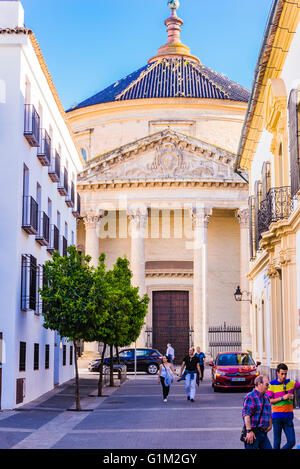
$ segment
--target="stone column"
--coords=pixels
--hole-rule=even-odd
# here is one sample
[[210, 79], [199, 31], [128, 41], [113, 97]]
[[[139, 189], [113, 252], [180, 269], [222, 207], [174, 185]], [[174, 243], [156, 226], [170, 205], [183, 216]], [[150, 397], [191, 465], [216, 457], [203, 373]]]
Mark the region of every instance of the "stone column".
[[208, 223], [213, 209], [197, 206], [192, 208], [191, 214], [192, 214], [194, 237], [194, 279], [193, 283], [194, 295], [194, 346], [200, 346], [204, 353], [208, 354], [208, 270], [207, 257], [208, 253], [207, 234]]
[[[240, 288], [242, 292], [245, 291], [249, 292], [249, 283], [247, 276], [249, 269], [250, 254], [249, 251], [249, 209], [240, 209], [235, 212], [240, 224]], [[241, 326], [242, 338], [242, 349], [246, 351], [247, 349], [252, 350], [252, 339], [250, 331], [250, 301], [241, 301], [240, 304]]]
[[98, 266], [98, 259], [100, 254], [100, 250], [98, 232], [98, 225], [100, 221], [104, 215], [104, 210], [87, 210], [83, 219], [84, 221], [86, 233], [85, 250], [86, 255], [91, 255], [91, 265]]
[[[128, 208], [128, 215], [130, 222], [131, 248], [130, 267], [133, 274], [132, 281], [132, 285], [139, 288], [139, 295], [142, 296], [146, 293], [146, 283], [145, 260], [145, 232], [147, 224], [148, 212], [147, 207], [143, 205], [136, 205]], [[146, 326], [144, 326], [139, 338], [137, 340], [137, 347], [145, 347], [146, 342], [145, 331]]]

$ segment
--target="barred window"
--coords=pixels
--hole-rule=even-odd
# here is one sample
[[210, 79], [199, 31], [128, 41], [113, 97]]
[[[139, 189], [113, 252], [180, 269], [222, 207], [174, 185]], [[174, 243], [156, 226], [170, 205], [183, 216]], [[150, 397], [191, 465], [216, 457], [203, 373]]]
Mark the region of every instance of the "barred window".
[[67, 365], [66, 364], [66, 345], [63, 345], [63, 366]]
[[73, 346], [70, 346], [70, 362], [69, 362], [71, 366], [73, 363]]
[[26, 371], [26, 342], [20, 342], [19, 355], [19, 371]]
[[45, 347], [45, 369], [49, 369], [49, 362], [50, 352], [50, 348], [49, 344], [46, 344]]
[[34, 370], [38, 370], [39, 368], [39, 344], [35, 343], [34, 346]]

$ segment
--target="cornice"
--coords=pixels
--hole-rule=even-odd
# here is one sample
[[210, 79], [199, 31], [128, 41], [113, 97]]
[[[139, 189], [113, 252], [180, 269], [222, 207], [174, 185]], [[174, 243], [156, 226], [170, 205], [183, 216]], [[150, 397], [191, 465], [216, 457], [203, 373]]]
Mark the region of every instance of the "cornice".
[[193, 273], [191, 272], [148, 272], [150, 271], [146, 272], [146, 277], [157, 278], [173, 277], [174, 278], [193, 278]]
[[153, 180], [148, 179], [144, 180], [119, 180], [109, 181], [105, 180], [101, 181], [92, 181], [82, 182], [79, 180], [77, 184], [77, 189], [80, 191], [91, 191], [107, 189], [125, 189], [148, 188], [170, 188], [174, 187], [191, 188], [221, 188], [230, 189], [234, 188], [243, 189], [248, 191], [248, 184], [243, 182], [234, 181], [208, 180], [173, 180], [169, 179]]
[[86, 119], [87, 115], [90, 118], [95, 115], [103, 113], [105, 114], [109, 111], [117, 111], [120, 109], [128, 108], [128, 110], [151, 107], [151, 109], [169, 107], [173, 107], [177, 108], [180, 106], [185, 106], [190, 109], [194, 107], [199, 108], [200, 105], [202, 109], [208, 109], [227, 110], [231, 108], [240, 111], [244, 113], [247, 107], [247, 103], [238, 101], [228, 100], [223, 100], [204, 98], [191, 98], [178, 97], [174, 98], [151, 98], [102, 103], [77, 109], [73, 111], [71, 110], [66, 113], [68, 120], [73, 121], [80, 120], [81, 118]]

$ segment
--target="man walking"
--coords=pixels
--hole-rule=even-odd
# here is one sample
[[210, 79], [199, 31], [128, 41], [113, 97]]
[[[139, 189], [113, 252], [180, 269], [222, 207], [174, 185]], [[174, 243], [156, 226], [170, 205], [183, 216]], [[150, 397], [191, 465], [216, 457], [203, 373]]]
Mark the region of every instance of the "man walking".
[[194, 348], [189, 348], [189, 355], [184, 358], [181, 368], [180, 373], [180, 377], [182, 377], [183, 371], [185, 368], [185, 388], [188, 401], [194, 402], [196, 387], [196, 383], [197, 369], [199, 374], [200, 380], [202, 376], [199, 362], [199, 358], [194, 355]]
[[203, 351], [202, 353], [201, 350], [199, 346], [197, 346], [195, 356], [197, 356], [199, 359], [199, 361], [201, 372], [202, 377], [201, 377], [200, 381], [202, 381], [204, 377], [204, 371], [205, 359], [206, 357]]
[[169, 362], [173, 365], [174, 365], [175, 353], [174, 349], [169, 342], [167, 345], [166, 357], [167, 357]]
[[266, 393], [269, 385], [268, 377], [260, 375], [254, 380], [255, 388], [252, 392], [248, 393], [244, 399], [242, 414], [246, 428], [246, 432], [245, 449], [272, 449], [267, 433], [272, 429], [271, 405], [269, 397]]
[[292, 449], [296, 443], [294, 426], [293, 421], [294, 414], [293, 411], [293, 401], [294, 391], [300, 387], [300, 383], [287, 379], [288, 368], [286, 364], [282, 363], [278, 365], [276, 370], [277, 374], [277, 379], [271, 381], [267, 393], [270, 399], [272, 406], [273, 433], [274, 439], [274, 444], [273, 442], [274, 449], [280, 449], [282, 431], [284, 431], [287, 440], [286, 444], [281, 449]]

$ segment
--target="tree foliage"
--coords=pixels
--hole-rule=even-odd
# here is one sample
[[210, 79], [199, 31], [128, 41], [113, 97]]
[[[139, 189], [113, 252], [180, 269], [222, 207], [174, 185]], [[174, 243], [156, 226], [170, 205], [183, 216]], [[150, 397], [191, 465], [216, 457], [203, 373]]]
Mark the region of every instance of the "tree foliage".
[[86, 341], [91, 337], [95, 322], [95, 311], [92, 293], [94, 280], [93, 279], [92, 271], [89, 265], [90, 256], [84, 256], [78, 252], [73, 245], [67, 248], [68, 256], [61, 256], [57, 251], [53, 255], [53, 259], [46, 262], [44, 267], [45, 277], [43, 288], [40, 292], [43, 303], [44, 328], [58, 331], [61, 337], [67, 338], [73, 341], [74, 345], [76, 381], [75, 391], [76, 409], [81, 411], [79, 393], [79, 382], [77, 360], [77, 346], [80, 339]]

